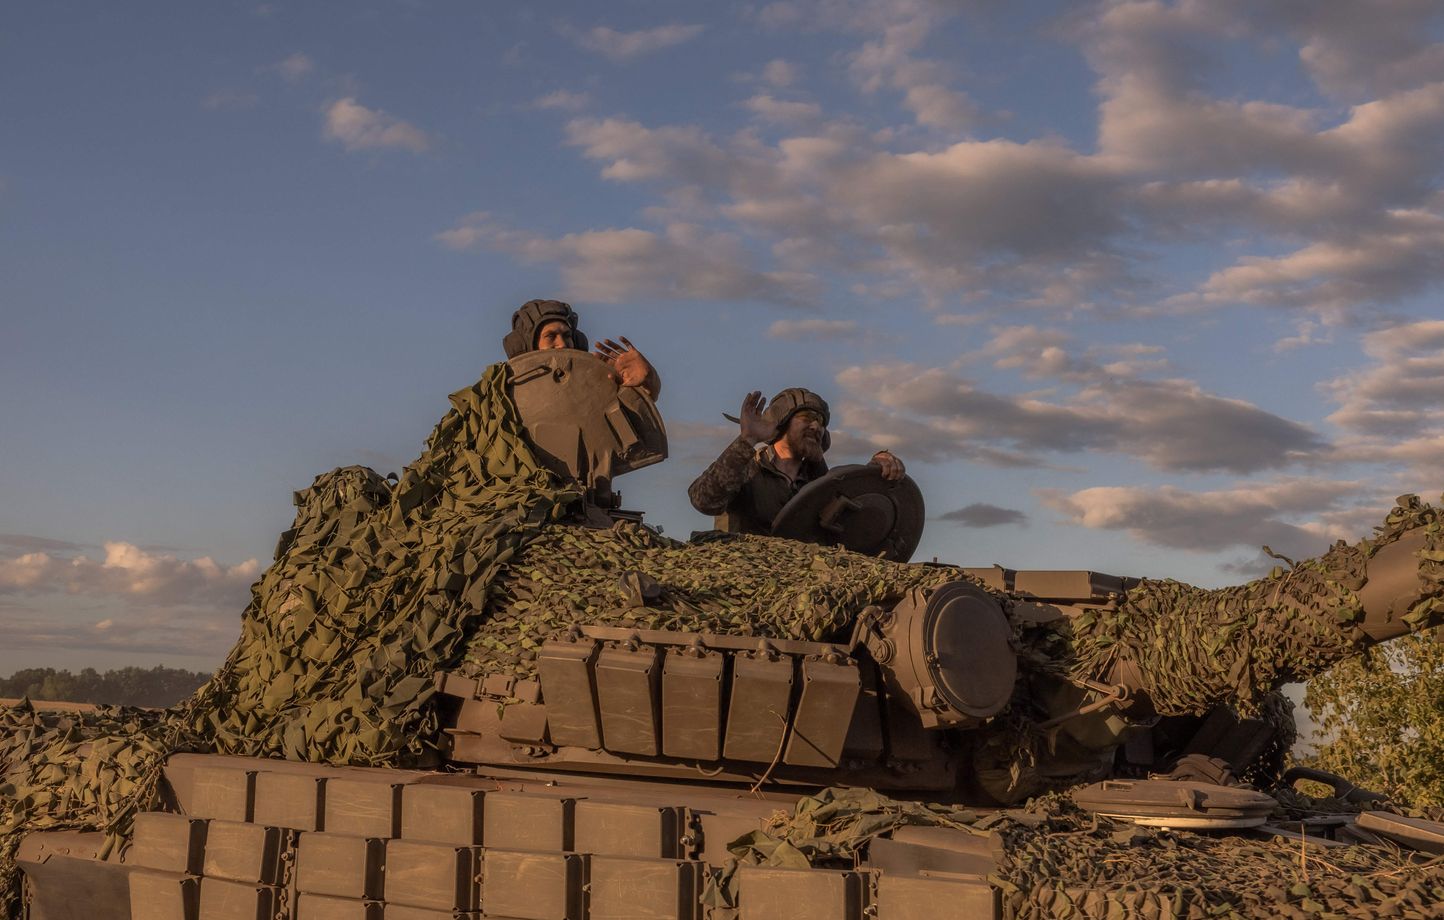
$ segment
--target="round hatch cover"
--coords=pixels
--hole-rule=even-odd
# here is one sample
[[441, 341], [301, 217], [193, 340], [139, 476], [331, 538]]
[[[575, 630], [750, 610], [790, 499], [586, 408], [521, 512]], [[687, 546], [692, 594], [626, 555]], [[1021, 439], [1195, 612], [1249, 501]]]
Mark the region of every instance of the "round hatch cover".
[[1272, 797], [1251, 789], [1190, 781], [1150, 779], [1130, 781], [1108, 780], [1075, 790], [1071, 796], [1079, 806], [1101, 816], [1130, 820], [1142, 825], [1177, 828], [1247, 828], [1264, 824], [1277, 803]]
[[772, 535], [822, 545], [839, 545], [854, 552], [904, 562], [910, 559], [921, 537], [925, 515], [922, 495], [915, 482], [908, 475], [897, 481], [884, 480], [879, 467], [870, 465], [841, 465], [803, 487], [779, 512], [773, 524]]
[[619, 386], [607, 363], [591, 353], [574, 349], [549, 349], [527, 352], [509, 360], [512, 373], [509, 389], [525, 432], [541, 462], [560, 475], [590, 486], [666, 459], [667, 451], [665, 426], [653, 402], [639, 388]]

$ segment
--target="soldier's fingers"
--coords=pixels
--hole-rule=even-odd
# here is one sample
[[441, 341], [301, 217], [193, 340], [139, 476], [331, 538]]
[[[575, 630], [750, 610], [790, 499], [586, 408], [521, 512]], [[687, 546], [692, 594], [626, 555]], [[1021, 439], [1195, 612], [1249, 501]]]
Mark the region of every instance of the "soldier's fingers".
[[635, 347], [625, 336], [621, 336], [619, 341], [629, 349], [635, 349]]
[[607, 347], [615, 351], [620, 352], [626, 350], [618, 343], [610, 339], [606, 339], [604, 343]]

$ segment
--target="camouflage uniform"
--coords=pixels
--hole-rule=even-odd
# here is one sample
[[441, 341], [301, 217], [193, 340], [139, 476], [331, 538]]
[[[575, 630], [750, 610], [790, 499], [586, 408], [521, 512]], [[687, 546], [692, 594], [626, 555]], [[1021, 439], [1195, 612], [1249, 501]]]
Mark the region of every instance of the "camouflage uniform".
[[803, 486], [826, 473], [828, 465], [822, 460], [804, 460], [795, 480], [778, 469], [776, 452], [771, 445], [756, 449], [739, 435], [689, 487], [688, 494], [694, 508], [703, 513], [715, 515], [714, 525], [717, 530], [765, 535], [770, 533], [773, 520], [781, 509]]

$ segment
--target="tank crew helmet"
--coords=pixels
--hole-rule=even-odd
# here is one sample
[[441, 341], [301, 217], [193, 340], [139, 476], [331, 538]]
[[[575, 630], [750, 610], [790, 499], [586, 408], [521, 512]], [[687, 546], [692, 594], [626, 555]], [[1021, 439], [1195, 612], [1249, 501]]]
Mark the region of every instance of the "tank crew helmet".
[[530, 300], [513, 314], [511, 331], [504, 337], [503, 344], [508, 359], [535, 350], [541, 330], [548, 323], [556, 321], [566, 322], [571, 331], [573, 348], [584, 351], [589, 349], [587, 337], [578, 329], [578, 315], [569, 304], [555, 300]]
[[821, 446], [824, 451], [829, 450], [831, 441], [828, 429], [830, 422], [830, 410], [827, 402], [814, 392], [801, 387], [792, 387], [783, 390], [776, 394], [763, 412], [763, 418], [774, 425], [773, 441], [782, 436], [793, 416], [802, 411], [807, 410], [817, 413], [821, 418], [823, 429]]

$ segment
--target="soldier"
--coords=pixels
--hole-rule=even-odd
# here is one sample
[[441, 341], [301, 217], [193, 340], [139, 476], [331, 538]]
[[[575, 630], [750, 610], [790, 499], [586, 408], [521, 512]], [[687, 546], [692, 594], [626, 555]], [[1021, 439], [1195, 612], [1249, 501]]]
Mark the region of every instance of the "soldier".
[[[822, 476], [828, 470], [823, 455], [830, 445], [828, 404], [818, 395], [803, 388], [787, 388], [776, 395], [769, 405], [757, 390], [745, 396], [741, 407], [740, 434], [690, 486], [688, 492], [693, 507], [701, 513], [714, 515], [717, 530], [767, 535], [777, 514], [804, 485]], [[906, 472], [901, 460], [885, 449], [874, 454], [870, 462], [881, 467], [884, 479], [900, 480]]]
[[[578, 315], [569, 304], [555, 300], [530, 300], [513, 314], [512, 331], [505, 336], [503, 343], [507, 357], [511, 358], [533, 350], [573, 348], [585, 351], [588, 345], [587, 337], [578, 330]], [[614, 377], [620, 385], [638, 387], [654, 400], [659, 397], [661, 384], [657, 371], [644, 356], [626, 337], [620, 337], [620, 342], [605, 340], [595, 345], [595, 354], [611, 366]]]

